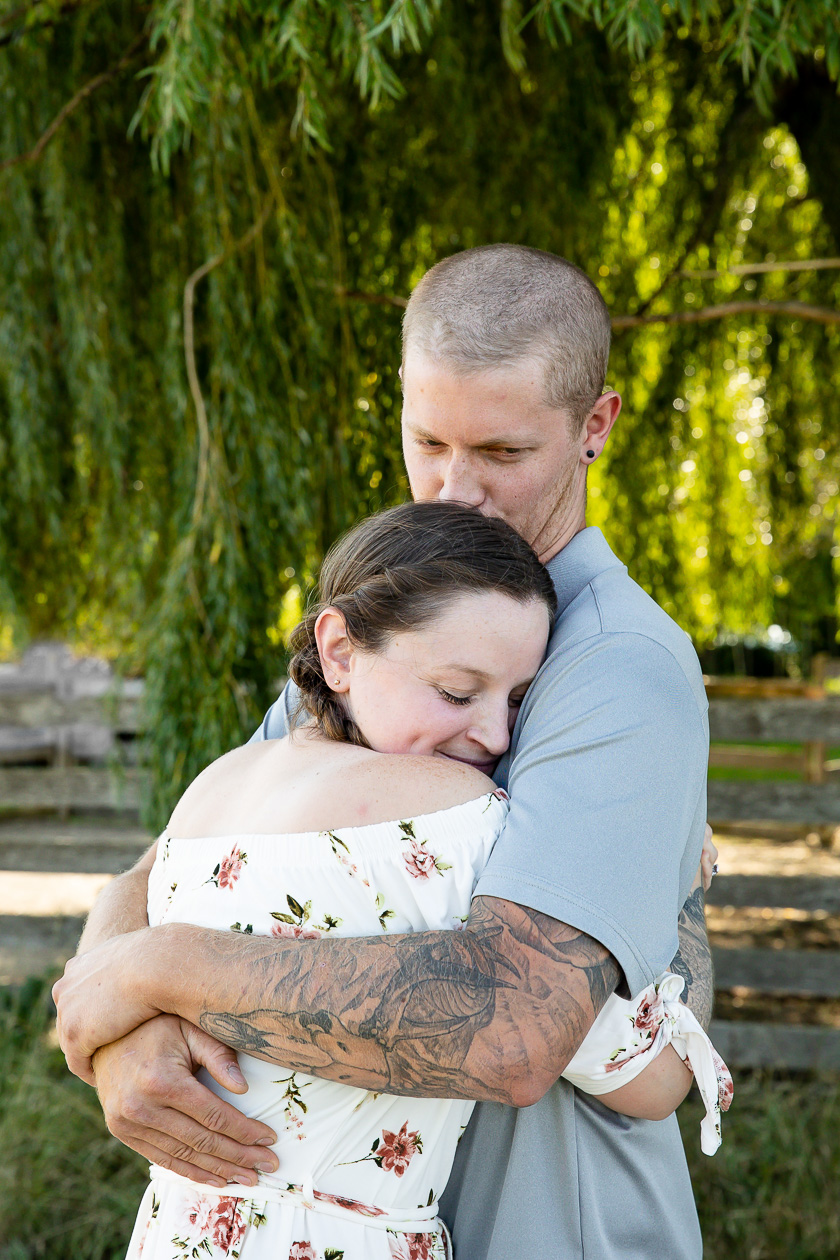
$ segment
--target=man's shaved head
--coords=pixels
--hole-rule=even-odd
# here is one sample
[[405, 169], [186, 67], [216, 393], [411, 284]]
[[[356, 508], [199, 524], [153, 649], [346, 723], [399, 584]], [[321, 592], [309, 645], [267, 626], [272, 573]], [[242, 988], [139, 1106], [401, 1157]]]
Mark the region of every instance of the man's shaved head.
[[545, 403], [567, 411], [576, 427], [581, 425], [603, 391], [610, 345], [611, 326], [608, 310], [597, 288], [580, 269], [556, 255], [519, 245], [495, 244], [464, 251], [442, 260], [423, 277], [411, 295], [403, 323], [403, 365], [409, 352], [416, 352], [462, 375], [515, 367], [530, 359], [544, 365]]

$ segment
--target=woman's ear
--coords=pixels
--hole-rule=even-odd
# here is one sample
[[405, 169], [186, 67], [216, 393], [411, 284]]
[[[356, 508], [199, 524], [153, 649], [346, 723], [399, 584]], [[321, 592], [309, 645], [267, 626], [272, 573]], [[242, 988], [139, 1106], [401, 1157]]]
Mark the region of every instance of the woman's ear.
[[350, 666], [353, 654], [353, 648], [348, 636], [344, 617], [335, 607], [328, 607], [318, 617], [313, 628], [325, 681], [333, 691], [340, 693], [348, 691]]

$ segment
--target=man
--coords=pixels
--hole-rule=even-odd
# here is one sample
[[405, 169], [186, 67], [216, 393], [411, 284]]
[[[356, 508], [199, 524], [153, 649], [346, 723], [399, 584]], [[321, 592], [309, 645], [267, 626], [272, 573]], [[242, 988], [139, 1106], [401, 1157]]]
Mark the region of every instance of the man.
[[[533, 544], [554, 578], [560, 610], [545, 666], [526, 698], [495, 780], [512, 794], [510, 818], [478, 885], [468, 923], [480, 985], [492, 996], [473, 1017], [464, 1013], [449, 932], [397, 937], [385, 955], [362, 939], [262, 942], [190, 928], [158, 929], [156, 964], [141, 983], [128, 962], [135, 937], [87, 955], [58, 986], [59, 1022], [70, 1066], [91, 1080], [86, 1055], [147, 1019], [143, 1027], [97, 1053], [96, 1080], [113, 1132], [157, 1162], [209, 1181], [252, 1178], [271, 1133], [205, 1093], [189, 1072], [200, 1061], [231, 1089], [236, 1070], [210, 1032], [233, 1048], [258, 1049], [286, 1066], [390, 1093], [481, 1099], [465, 1136], [443, 1206], [460, 1260], [506, 1260], [511, 1254], [637, 1260], [655, 1253], [673, 1260], [695, 1260], [702, 1254], [698, 1225], [676, 1120], [629, 1120], [557, 1079], [612, 990], [638, 991], [669, 965], [677, 947], [676, 925], [681, 906], [680, 960], [696, 1015], [709, 1022], [711, 978], [702, 920], [702, 890], [685, 902], [700, 855], [705, 817], [706, 701], [696, 657], [685, 634], [630, 580], [597, 529], [585, 529], [586, 471], [602, 451], [620, 409], [620, 397], [604, 387], [610, 336], [609, 315], [595, 287], [570, 263], [539, 251], [502, 245], [463, 252], [437, 265], [417, 286], [405, 315], [403, 368], [405, 460], [414, 497], [456, 499], [507, 520]], [[90, 918], [82, 948], [144, 926], [147, 861], [112, 885]], [[286, 730], [288, 690], [267, 715], [257, 738], [280, 737]], [[338, 1025], [351, 1031], [347, 1043], [325, 1054], [322, 1033]], [[435, 1055], [424, 1053], [423, 1019], [434, 1029]], [[152, 1054], [151, 1079], [138, 1081], [136, 1064]], [[457, 1029], [450, 1052], [440, 1031]], [[421, 981], [423, 1002], [411, 1006]]]

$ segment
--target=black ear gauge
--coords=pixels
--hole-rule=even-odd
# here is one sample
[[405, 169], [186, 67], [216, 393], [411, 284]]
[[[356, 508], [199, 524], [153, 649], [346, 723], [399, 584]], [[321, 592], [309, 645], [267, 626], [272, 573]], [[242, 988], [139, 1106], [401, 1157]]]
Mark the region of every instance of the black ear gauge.
[[587, 450], [586, 454], [588, 458], [593, 459], [595, 458], [595, 454], [594, 450]]

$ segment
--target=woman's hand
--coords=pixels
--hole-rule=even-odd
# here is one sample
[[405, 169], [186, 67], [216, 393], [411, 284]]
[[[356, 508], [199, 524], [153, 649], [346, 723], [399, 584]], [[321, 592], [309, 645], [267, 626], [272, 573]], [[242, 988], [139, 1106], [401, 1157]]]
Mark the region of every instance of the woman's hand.
[[95, 1085], [91, 1059], [96, 1050], [119, 1039], [160, 1012], [143, 992], [142, 963], [147, 961], [154, 934], [165, 930], [146, 928], [111, 939], [68, 961], [63, 976], [54, 986], [52, 991], [57, 1010], [57, 1030], [59, 1042], [71, 1071], [89, 1084]]

